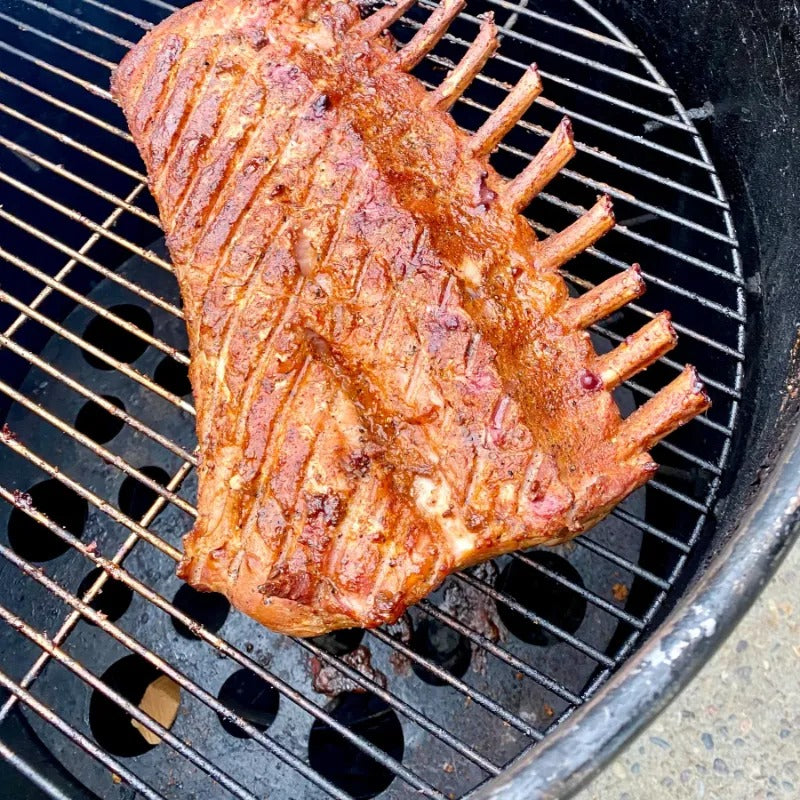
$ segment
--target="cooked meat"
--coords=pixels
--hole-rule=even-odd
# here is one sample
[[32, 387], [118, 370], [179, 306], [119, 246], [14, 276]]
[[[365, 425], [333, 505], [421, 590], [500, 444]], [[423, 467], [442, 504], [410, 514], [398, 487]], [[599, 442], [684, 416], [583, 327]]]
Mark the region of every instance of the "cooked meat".
[[655, 472], [647, 450], [668, 432], [706, 408], [708, 401], [691, 367], [624, 421], [610, 391], [675, 344], [668, 316], [663, 313], [609, 354], [597, 356], [584, 329], [643, 292], [637, 266], [573, 300], [556, 269], [613, 226], [610, 202], [605, 197], [571, 227], [540, 242], [520, 212], [574, 153], [570, 123], [565, 120], [532, 163], [511, 182], [498, 176], [487, 157], [541, 91], [538, 73], [532, 67], [478, 132], [470, 137], [446, 112], [497, 47], [490, 17], [459, 65], [430, 93], [409, 71], [443, 34], [463, 2], [445, 0], [408, 44], [398, 51], [384, 31], [412, 2], [401, 0], [361, 21], [356, 3], [316, 0], [207, 0], [178, 12], [146, 35], [117, 68], [112, 85], [149, 172], [180, 286], [189, 331], [200, 456], [197, 523], [186, 539], [180, 575], [197, 588], [225, 593], [236, 606], [273, 629], [301, 635], [392, 621], [457, 569], [514, 549], [565, 541], [593, 524]]

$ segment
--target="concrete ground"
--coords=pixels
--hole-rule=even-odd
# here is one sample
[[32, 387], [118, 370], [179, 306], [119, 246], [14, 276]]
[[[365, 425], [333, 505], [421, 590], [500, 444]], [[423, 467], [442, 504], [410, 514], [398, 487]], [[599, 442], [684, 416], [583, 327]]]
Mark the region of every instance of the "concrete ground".
[[800, 797], [800, 546], [798, 542], [753, 607], [710, 662], [650, 727], [634, 740], [575, 800], [694, 800], [701, 797], [711, 800], [795, 800]]

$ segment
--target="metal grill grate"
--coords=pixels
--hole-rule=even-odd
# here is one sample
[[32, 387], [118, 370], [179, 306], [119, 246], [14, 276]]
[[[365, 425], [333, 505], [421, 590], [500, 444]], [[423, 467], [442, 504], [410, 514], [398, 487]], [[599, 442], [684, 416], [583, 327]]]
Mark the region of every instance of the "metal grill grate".
[[[173, 572], [181, 535], [194, 517], [193, 410], [184, 374], [188, 360], [179, 298], [141, 163], [107, 89], [110, 70], [142, 32], [175, 10], [163, 0], [125, 0], [114, 5], [94, 0], [12, 0], [0, 9], [0, 327], [0, 416], [5, 415], [0, 466], [0, 618], [1, 722], [20, 712], [53, 757], [78, 783], [33, 765], [0, 738], [0, 753], [53, 797], [80, 797], [79, 783], [102, 797], [129, 797], [127, 786], [148, 798], [192, 796], [255, 798], [274, 785], [291, 797], [462, 796], [499, 771], [599, 690], [675, 599], [684, 567], [709, 534], [707, 521], [726, 463], [742, 386], [745, 312], [742, 269], [725, 195], [695, 126], [708, 110], [687, 110], [635, 45], [584, 0], [475, 0], [416, 73], [433, 86], [476, 34], [479, 13], [492, 9], [503, 33], [502, 48], [452, 112], [463, 127], [475, 130], [530, 61], [539, 61], [546, 91], [493, 157], [499, 171], [514, 174], [566, 113], [575, 121], [579, 155], [528, 211], [536, 231], [547, 234], [574, 219], [602, 190], [614, 198], [620, 224], [599, 245], [570, 264], [566, 278], [580, 291], [639, 260], [650, 289], [644, 299], [592, 329], [600, 352], [667, 306], [681, 337], [678, 351], [617, 392], [620, 406], [628, 412], [666, 383], [687, 360], [697, 365], [712, 394], [714, 408], [656, 448], [661, 474], [586, 536], [553, 551], [519, 554], [456, 576], [397, 625], [358, 636], [333, 635], [309, 642], [278, 637], [181, 587]], [[178, 719], [169, 731], [142, 710], [142, 675], [167, 675], [181, 689]], [[395, 27], [398, 39], [407, 41], [433, 7], [425, 0]], [[104, 698], [122, 708], [124, 730], [109, 730], [98, 712]], [[242, 668], [253, 691], [226, 694], [224, 684]], [[136, 754], [125, 748], [133, 735], [146, 743]], [[157, 737], [148, 744], [129, 719]]]

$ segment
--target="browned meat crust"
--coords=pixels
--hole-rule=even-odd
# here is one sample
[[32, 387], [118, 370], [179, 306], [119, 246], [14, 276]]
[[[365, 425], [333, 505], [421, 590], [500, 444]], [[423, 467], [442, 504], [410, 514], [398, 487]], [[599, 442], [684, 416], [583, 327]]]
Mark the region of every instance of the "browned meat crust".
[[675, 344], [667, 314], [660, 316], [612, 353], [597, 357], [584, 328], [642, 293], [637, 267], [572, 300], [556, 269], [613, 226], [607, 197], [567, 230], [540, 243], [519, 212], [573, 154], [571, 127], [565, 120], [530, 167], [507, 183], [488, 165], [488, 154], [539, 93], [539, 76], [532, 68], [474, 137], [459, 129], [446, 111], [497, 46], [489, 18], [464, 60], [433, 93], [407, 72], [442, 34], [462, 4], [447, 0], [408, 45], [398, 52], [382, 31], [410, 2], [383, 9], [362, 22], [354, 4], [329, 0], [207, 0], [178, 12], [145, 36], [116, 69], [112, 86], [147, 166], [182, 292], [190, 338], [200, 457], [197, 524], [186, 540], [180, 575], [198, 588], [223, 592], [241, 609], [275, 630], [307, 636], [346, 626], [372, 626], [393, 620], [456, 569], [513, 549], [566, 540], [593, 524], [654, 472], [647, 448], [708, 405], [691, 368], [624, 422], [609, 391]]

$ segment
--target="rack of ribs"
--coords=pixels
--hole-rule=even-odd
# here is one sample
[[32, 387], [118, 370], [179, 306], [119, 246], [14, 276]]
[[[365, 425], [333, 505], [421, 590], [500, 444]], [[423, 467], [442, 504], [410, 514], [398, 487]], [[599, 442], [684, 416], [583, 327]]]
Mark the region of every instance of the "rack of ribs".
[[636, 265], [572, 299], [558, 269], [614, 226], [607, 196], [565, 230], [539, 241], [521, 212], [574, 154], [571, 125], [565, 119], [528, 167], [508, 181], [489, 165], [489, 155], [542, 90], [533, 65], [476, 133], [468, 135], [447, 112], [497, 47], [496, 27], [488, 15], [464, 57], [433, 91], [408, 73], [441, 38], [464, 2], [444, 0], [402, 49], [385, 31], [415, 0], [399, 0], [362, 19], [355, 3], [332, 0], [206, 0], [179, 11], [146, 34], [116, 69], [111, 85], [146, 165], [181, 291], [189, 334], [199, 449], [198, 517], [185, 542], [179, 574], [196, 588], [225, 593], [235, 606], [274, 630], [306, 636], [344, 627], [370, 627], [394, 620], [455, 570], [515, 549], [564, 542], [597, 522], [657, 470], [647, 451], [661, 438], [708, 407], [708, 399], [691, 367], [623, 420], [610, 392], [676, 344], [668, 313], [660, 314], [613, 351], [598, 356], [585, 329], [641, 294], [644, 286]]

